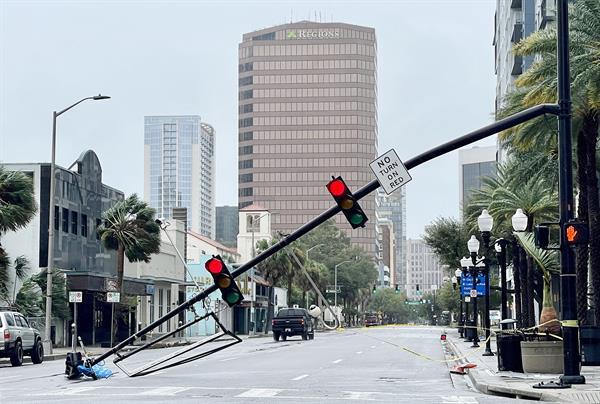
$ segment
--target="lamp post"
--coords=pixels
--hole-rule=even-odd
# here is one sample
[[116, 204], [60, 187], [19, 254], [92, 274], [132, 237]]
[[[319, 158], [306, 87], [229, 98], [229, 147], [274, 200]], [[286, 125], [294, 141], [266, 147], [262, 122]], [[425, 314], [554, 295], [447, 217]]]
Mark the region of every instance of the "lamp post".
[[508, 319], [509, 317], [507, 290], [507, 275], [506, 271], [507, 267], [507, 258], [506, 247], [508, 242], [505, 238], [501, 238], [496, 240], [494, 244], [494, 248], [496, 252], [497, 258], [500, 268], [501, 297], [501, 316], [502, 320]]
[[[306, 259], [308, 262], [309, 258], [309, 252], [314, 249], [320, 247], [324, 245], [325, 244], [318, 244], [306, 250]], [[309, 299], [310, 289], [306, 294], [306, 303], [305, 301], [306, 309], [310, 308], [309, 307]], [[320, 303], [319, 298], [317, 298], [317, 303]]]
[[464, 325], [463, 308], [462, 289], [461, 285], [462, 271], [461, 269], [455, 269], [455, 275], [453, 278], [453, 284], [457, 284], [459, 289], [459, 318], [458, 323], [459, 329], [459, 334], [461, 338], [464, 336]]
[[336, 308], [336, 314], [337, 312], [337, 293], [338, 295], [337, 286], [337, 268], [341, 265], [345, 263], [348, 263], [353, 261], [357, 259], [356, 258], [355, 256], [354, 260], [347, 260], [335, 265], [334, 270], [334, 305]]
[[[467, 301], [467, 297], [465, 294], [464, 298], [465, 302], [464, 307], [464, 312], [463, 327], [464, 337], [468, 342], [474, 338], [468, 336], [474, 334], [474, 332], [468, 332], [473, 330], [469, 326], [469, 305]], [[469, 276], [469, 269], [471, 262], [470, 258], [464, 257], [460, 260], [463, 275], [461, 279], [461, 283], [465, 282], [466, 276]], [[462, 293], [462, 286], [461, 291]], [[461, 301], [462, 304], [462, 298]]]
[[[251, 285], [252, 285], [250, 305], [250, 319], [252, 326], [249, 333], [251, 335], [255, 335], [256, 323], [256, 318], [255, 307], [254, 303], [256, 298], [256, 287], [254, 279], [254, 266], [250, 272]], [[252, 250], [252, 258], [254, 258], [256, 253], [255, 246], [255, 229], [254, 218], [252, 221], [251, 234]], [[260, 220], [271, 212], [266, 212], [258, 217], [256, 221], [258, 222], [259, 230], [260, 231]], [[291, 290], [290, 292], [289, 292], [291, 297]]]
[[[523, 328], [529, 325], [527, 310], [528, 295], [526, 287], [522, 289], [522, 282], [526, 281], [527, 277], [527, 268], [520, 265], [520, 248], [515, 235], [513, 242], [513, 277], [515, 281], [516, 310], [518, 326]], [[522, 232], [526, 230], [528, 222], [528, 217], [524, 214], [523, 210], [519, 208], [511, 218], [511, 222], [514, 232]]]
[[475, 296], [470, 296], [473, 300], [473, 307], [474, 315], [473, 326], [475, 331], [475, 335], [473, 339], [473, 343], [472, 347], [479, 347], [479, 339], [477, 327], [477, 320], [478, 315], [477, 306], [477, 296], [476, 292], [477, 280], [478, 280], [476, 264], [477, 264], [477, 254], [479, 249], [480, 243], [473, 234], [469, 240], [468, 239], [467, 245], [472, 261], [470, 266], [471, 270], [471, 275], [473, 280], [473, 284], [472, 289], [475, 290]]
[[[491, 345], [490, 330], [491, 326], [490, 317], [490, 307], [489, 296], [490, 292], [489, 259], [485, 257], [482, 260], [484, 264], [485, 288], [484, 302], [485, 300], [485, 315], [484, 317], [485, 325], [486, 347], [483, 356], [492, 356], [494, 355], [491, 349]], [[479, 231], [480, 230], [483, 242], [486, 249], [486, 256], [489, 256], [489, 247], [491, 236], [491, 231], [493, 227], [493, 218], [485, 208], [477, 219]]]
[[51, 332], [52, 306], [52, 269], [54, 258], [54, 224], [55, 216], [54, 212], [55, 180], [55, 165], [56, 143], [56, 125], [57, 117], [61, 115], [79, 104], [87, 100], [100, 100], [109, 99], [109, 96], [104, 96], [100, 94], [96, 96], [86, 97], [58, 112], [53, 110], [53, 120], [51, 146], [50, 184], [49, 197], [49, 202], [48, 239], [47, 274], [46, 308], [45, 313], [45, 325], [44, 348], [47, 353], [52, 353]]

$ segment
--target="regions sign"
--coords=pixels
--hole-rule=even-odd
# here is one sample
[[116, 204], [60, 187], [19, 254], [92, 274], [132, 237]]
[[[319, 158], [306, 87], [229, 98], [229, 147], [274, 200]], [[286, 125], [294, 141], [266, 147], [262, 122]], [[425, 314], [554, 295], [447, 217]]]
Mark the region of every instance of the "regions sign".
[[378, 180], [380, 184], [384, 189], [387, 194], [390, 194], [405, 184], [412, 179], [403, 163], [399, 158], [394, 149], [392, 149], [387, 152], [370, 163], [371, 168]]
[[288, 31], [286, 35], [287, 39], [340, 39], [340, 32], [337, 30], [314, 30], [306, 29], [304, 30], [296, 30]]

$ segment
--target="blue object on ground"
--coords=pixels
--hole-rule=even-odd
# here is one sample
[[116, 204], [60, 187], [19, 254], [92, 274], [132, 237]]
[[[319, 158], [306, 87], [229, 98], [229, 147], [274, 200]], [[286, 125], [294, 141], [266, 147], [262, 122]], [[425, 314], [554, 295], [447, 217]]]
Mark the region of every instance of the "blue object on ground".
[[78, 365], [78, 368], [81, 373], [86, 376], [91, 377], [95, 379], [102, 378], [109, 378], [113, 373], [111, 370], [99, 364], [90, 367], [83, 365]]

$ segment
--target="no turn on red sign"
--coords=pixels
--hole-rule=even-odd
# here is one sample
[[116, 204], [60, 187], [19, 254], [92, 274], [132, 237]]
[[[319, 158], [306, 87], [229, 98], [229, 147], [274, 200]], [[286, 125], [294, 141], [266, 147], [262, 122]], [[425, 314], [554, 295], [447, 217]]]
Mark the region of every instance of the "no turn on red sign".
[[406, 168], [393, 148], [370, 163], [370, 167], [387, 194], [390, 194], [405, 184], [412, 179]]
[[70, 291], [69, 294], [69, 302], [72, 303], [81, 303], [82, 301], [82, 291]]

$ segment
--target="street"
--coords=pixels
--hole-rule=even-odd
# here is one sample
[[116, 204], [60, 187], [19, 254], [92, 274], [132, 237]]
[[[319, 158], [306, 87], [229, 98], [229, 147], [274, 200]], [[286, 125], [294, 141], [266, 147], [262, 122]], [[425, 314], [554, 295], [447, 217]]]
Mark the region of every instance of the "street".
[[[64, 361], [45, 362], [41, 365], [33, 365], [28, 361], [20, 368], [0, 366], [0, 403], [33, 403], [98, 402], [124, 403], [137, 401], [168, 402], [219, 402], [223, 403], [270, 402], [280, 401], [290, 403], [348, 400], [359, 402], [373, 401], [390, 403], [407, 402], [440, 403], [491, 403], [515, 401], [504, 398], [482, 395], [468, 386], [463, 376], [450, 375], [444, 359], [444, 350], [440, 342], [441, 328], [401, 326], [356, 329], [347, 329], [341, 332], [317, 333], [313, 341], [302, 341], [299, 337], [278, 343], [269, 338], [246, 339], [242, 343], [203, 359], [178, 367], [161, 371], [144, 377], [129, 378], [110, 362], [106, 363], [115, 374], [109, 379], [95, 381], [88, 379], [69, 381], [63, 375]], [[144, 352], [146, 359], [156, 359], [171, 349], [158, 349]], [[427, 359], [405, 351], [402, 347], [431, 358]]]

